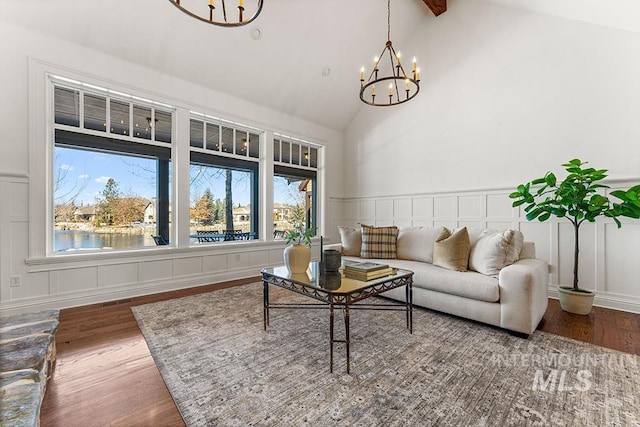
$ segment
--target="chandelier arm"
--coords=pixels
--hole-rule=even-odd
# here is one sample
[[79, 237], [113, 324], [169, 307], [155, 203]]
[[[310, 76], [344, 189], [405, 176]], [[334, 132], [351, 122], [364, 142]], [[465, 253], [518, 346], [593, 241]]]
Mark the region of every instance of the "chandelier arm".
[[223, 14], [223, 18], [226, 24], [228, 22], [227, 19], [226, 13], [226, 9], [225, 0], [222, 0]]
[[199, 15], [190, 11], [180, 4], [180, 0], [169, 0], [171, 3], [183, 12], [192, 17], [206, 23], [222, 27], [238, 27], [246, 25], [254, 21], [260, 14], [262, 10], [263, 6], [264, 0], [257, 0], [258, 4], [257, 9], [255, 13], [249, 20], [238, 22], [217, 22]]
[[[396, 77], [400, 77], [396, 75], [396, 67], [394, 64], [394, 58], [395, 56], [397, 61], [397, 56], [394, 49], [392, 45], [389, 40], [388, 45], [387, 44], [390, 60], [391, 70], [392, 76]], [[394, 78], [391, 83], [395, 85], [395, 90], [397, 98], [398, 100], [399, 98], [399, 94], [397, 88], [397, 80]], [[389, 104], [392, 104], [392, 96], [390, 92], [389, 99]]]
[[[382, 51], [378, 57], [379, 58], [377, 63], [374, 63], [374, 66], [367, 80], [367, 83], [370, 82], [379, 64], [381, 59], [384, 55], [385, 50], [387, 50], [387, 49], [386, 45], [385, 47]], [[374, 79], [377, 80], [377, 79], [378, 78]]]

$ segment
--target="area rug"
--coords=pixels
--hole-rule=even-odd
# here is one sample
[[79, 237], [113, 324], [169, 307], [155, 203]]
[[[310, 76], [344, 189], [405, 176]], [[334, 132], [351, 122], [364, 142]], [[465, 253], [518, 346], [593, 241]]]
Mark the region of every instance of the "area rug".
[[[416, 309], [414, 313], [414, 333], [409, 335], [402, 312], [354, 310], [351, 315], [351, 374], [346, 374], [344, 347], [336, 347], [334, 373], [329, 373], [328, 312], [324, 310], [271, 310], [268, 331], [262, 329], [262, 284], [253, 284], [210, 293], [139, 306], [132, 309], [155, 361], [187, 425], [192, 426], [246, 425], [263, 426], [430, 426], [486, 425], [623, 426], [638, 425], [640, 421], [640, 357], [614, 351], [537, 331], [528, 340], [513, 336], [500, 329], [428, 310]], [[305, 298], [277, 288], [271, 288], [271, 302], [307, 302]], [[338, 320], [336, 330], [343, 331], [343, 324]]]

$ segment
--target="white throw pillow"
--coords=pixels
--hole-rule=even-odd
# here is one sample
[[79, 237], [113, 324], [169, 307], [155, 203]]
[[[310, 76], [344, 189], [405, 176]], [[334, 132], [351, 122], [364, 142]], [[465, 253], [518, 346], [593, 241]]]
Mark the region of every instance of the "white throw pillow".
[[362, 240], [361, 230], [348, 227], [339, 226], [338, 229], [340, 234], [341, 240], [342, 250], [342, 254], [348, 256], [360, 256]]
[[506, 265], [507, 254], [509, 246], [513, 240], [514, 230], [508, 230], [501, 232], [495, 232], [495, 230], [485, 230], [471, 248], [469, 258], [469, 269], [473, 270], [486, 275], [498, 275], [500, 271]]
[[444, 227], [427, 228], [419, 227], [408, 227], [406, 228], [400, 228], [397, 239], [396, 244], [397, 253], [396, 254], [398, 259], [411, 260], [429, 263], [433, 263], [433, 257], [434, 243], [447, 234], [448, 230]]
[[507, 250], [506, 258], [505, 262], [505, 266], [510, 265], [514, 263], [519, 260], [524, 241], [524, 236], [522, 232], [517, 230], [512, 230], [514, 231], [513, 238]]

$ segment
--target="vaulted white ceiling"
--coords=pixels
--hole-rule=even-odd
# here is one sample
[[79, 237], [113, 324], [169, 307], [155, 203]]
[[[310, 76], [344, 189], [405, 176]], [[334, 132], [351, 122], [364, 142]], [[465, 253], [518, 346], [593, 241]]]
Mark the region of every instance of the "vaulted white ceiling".
[[[262, 14], [250, 25], [232, 29], [216, 27], [196, 20], [179, 11], [169, 0], [112, 0], [99, 2], [90, 0], [0, 0], [1, 18], [53, 37], [59, 38], [226, 93], [338, 130], [345, 129], [361, 107], [370, 109], [359, 101], [359, 70], [362, 65], [369, 66], [374, 56], [381, 51], [386, 41], [386, 0], [266, 0]], [[607, 7], [615, 12], [602, 13], [603, 2], [594, 0], [482, 0], [515, 7], [605, 25], [616, 26], [632, 31], [640, 31], [639, 13], [637, 0], [617, 0]], [[436, 18], [422, 0], [391, 0], [391, 37], [397, 49], [402, 47], [425, 20], [446, 19], [446, 12]], [[258, 28], [262, 36], [258, 41], [251, 38], [251, 31]], [[449, 0], [450, 7], [463, 3], [469, 0]], [[322, 76], [325, 67], [331, 70], [328, 76]]]

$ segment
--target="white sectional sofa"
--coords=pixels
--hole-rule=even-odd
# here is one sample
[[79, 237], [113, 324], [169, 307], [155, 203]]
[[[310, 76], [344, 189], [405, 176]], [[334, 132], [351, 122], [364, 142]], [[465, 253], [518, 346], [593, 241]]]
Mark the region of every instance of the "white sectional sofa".
[[[419, 306], [474, 320], [496, 326], [527, 336], [534, 331], [545, 313], [548, 301], [548, 265], [546, 261], [535, 258], [535, 248], [533, 242], [525, 242], [522, 235], [510, 264], [487, 270], [491, 275], [472, 270], [458, 271], [433, 265], [433, 246], [438, 239], [438, 229], [408, 228], [400, 229], [397, 238], [397, 258], [375, 258], [355, 256], [353, 240], [347, 244], [349, 250], [345, 252], [345, 237], [341, 226], [343, 243], [325, 246], [342, 252], [344, 260], [367, 260], [413, 271], [413, 303]], [[480, 247], [485, 240], [478, 240], [489, 230], [477, 230], [470, 233], [470, 268], [478, 264]], [[403, 289], [395, 289], [385, 293], [384, 296], [404, 301], [405, 293]], [[494, 234], [493, 241], [504, 240]]]

